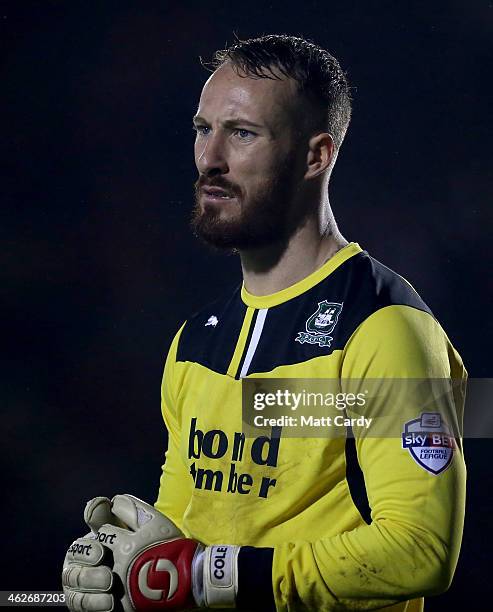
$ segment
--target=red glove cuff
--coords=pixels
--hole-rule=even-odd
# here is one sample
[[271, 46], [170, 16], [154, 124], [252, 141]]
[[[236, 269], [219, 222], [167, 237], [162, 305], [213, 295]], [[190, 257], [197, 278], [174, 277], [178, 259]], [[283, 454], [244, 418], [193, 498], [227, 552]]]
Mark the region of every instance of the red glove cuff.
[[192, 594], [192, 563], [198, 544], [195, 540], [181, 538], [151, 546], [137, 556], [129, 568], [128, 577], [128, 591], [135, 610], [152, 610], [181, 609], [194, 607], [195, 603]]

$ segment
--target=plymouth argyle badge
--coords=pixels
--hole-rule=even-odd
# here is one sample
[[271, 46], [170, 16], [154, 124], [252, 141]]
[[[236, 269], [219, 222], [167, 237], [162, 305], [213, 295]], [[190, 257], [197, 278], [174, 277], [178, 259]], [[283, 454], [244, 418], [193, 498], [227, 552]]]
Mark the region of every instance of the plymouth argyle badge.
[[336, 325], [344, 303], [335, 303], [324, 300], [318, 303], [318, 308], [307, 320], [305, 325], [306, 331], [298, 332], [295, 341], [302, 343], [317, 344], [322, 347], [329, 347], [333, 339], [330, 335]]

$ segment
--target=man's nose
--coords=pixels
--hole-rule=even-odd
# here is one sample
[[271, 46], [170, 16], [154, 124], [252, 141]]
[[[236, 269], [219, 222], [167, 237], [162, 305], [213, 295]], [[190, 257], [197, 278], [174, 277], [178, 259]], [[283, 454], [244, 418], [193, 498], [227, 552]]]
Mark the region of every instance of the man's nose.
[[226, 158], [225, 144], [221, 134], [213, 132], [206, 137], [203, 142], [197, 145], [196, 154], [196, 165], [200, 174], [208, 175], [221, 173], [226, 174], [229, 169]]

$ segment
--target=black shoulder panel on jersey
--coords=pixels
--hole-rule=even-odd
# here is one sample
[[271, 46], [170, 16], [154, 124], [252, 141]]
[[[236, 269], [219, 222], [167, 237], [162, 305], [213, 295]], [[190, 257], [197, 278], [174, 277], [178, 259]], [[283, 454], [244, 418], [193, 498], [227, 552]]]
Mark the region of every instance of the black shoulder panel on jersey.
[[[342, 350], [353, 333], [362, 322], [376, 311], [390, 305], [406, 305], [433, 314], [413, 288], [402, 277], [368, 255], [365, 250], [347, 260], [326, 278], [306, 292], [295, 298], [269, 309], [258, 346], [247, 374], [271, 371], [278, 366], [296, 364], [318, 357], [329, 354], [335, 350]], [[326, 338], [317, 337], [317, 324], [323, 332], [323, 325], [331, 330], [325, 334]], [[332, 328], [326, 322], [336, 321]], [[332, 313], [326, 308], [333, 308]]]
[[240, 286], [233, 293], [212, 302], [188, 319], [180, 337], [177, 350], [177, 361], [187, 361], [199, 363], [212, 370], [222, 374], [226, 373], [233, 355], [247, 308], [241, 299]]

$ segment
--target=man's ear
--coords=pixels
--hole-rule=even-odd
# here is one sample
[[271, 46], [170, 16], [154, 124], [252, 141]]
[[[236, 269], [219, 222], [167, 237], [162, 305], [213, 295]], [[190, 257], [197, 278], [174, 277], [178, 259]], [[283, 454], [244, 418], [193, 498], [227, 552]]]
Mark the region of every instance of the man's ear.
[[304, 176], [305, 179], [311, 179], [321, 174], [330, 167], [331, 163], [336, 152], [333, 140], [329, 133], [319, 133], [319, 134], [312, 136], [309, 141], [309, 150], [307, 156], [307, 170]]

